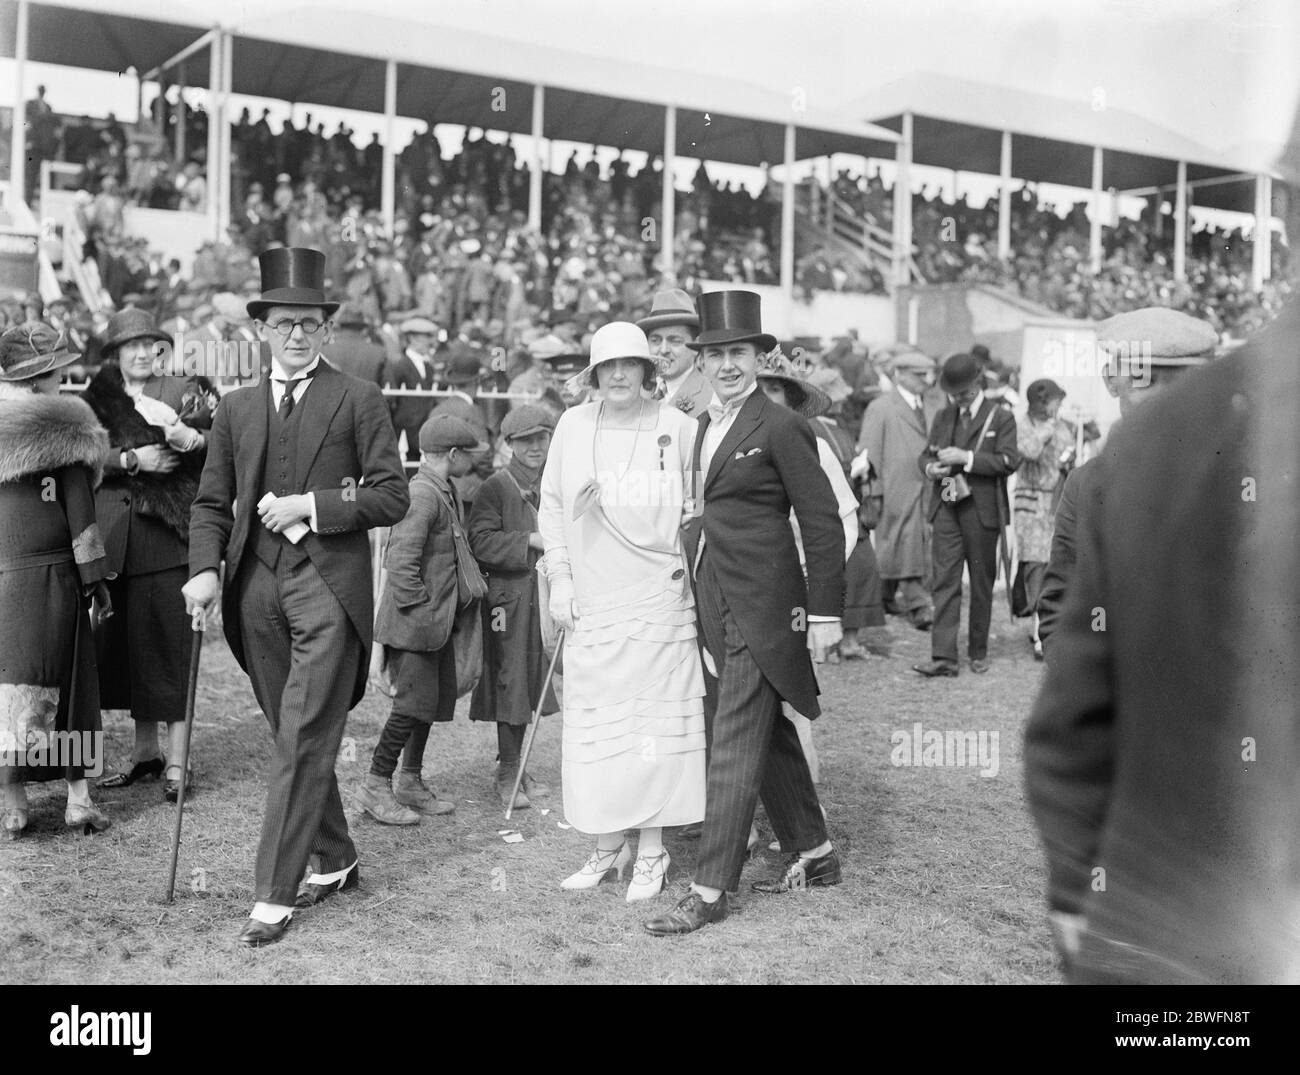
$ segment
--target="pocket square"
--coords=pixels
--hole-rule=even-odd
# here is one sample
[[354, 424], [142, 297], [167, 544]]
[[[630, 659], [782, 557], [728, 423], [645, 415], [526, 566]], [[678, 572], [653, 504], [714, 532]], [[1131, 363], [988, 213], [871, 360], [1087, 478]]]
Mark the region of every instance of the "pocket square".
[[746, 451], [737, 451], [734, 459], [739, 460], [748, 457], [760, 454], [764, 450], [760, 447], [756, 447]]

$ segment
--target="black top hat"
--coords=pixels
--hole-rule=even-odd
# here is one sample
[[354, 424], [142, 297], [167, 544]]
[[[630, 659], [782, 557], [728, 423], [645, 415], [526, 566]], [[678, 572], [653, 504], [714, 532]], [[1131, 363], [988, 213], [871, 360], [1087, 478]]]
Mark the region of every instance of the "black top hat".
[[776, 337], [761, 330], [761, 302], [759, 294], [741, 290], [728, 290], [702, 294], [699, 301], [700, 331], [696, 340], [686, 345], [697, 351], [711, 345], [754, 341], [761, 352], [769, 352], [777, 346]]
[[981, 379], [981, 371], [977, 360], [969, 354], [959, 353], [950, 356], [944, 363], [939, 376], [939, 386], [946, 394], [959, 395]]
[[278, 305], [321, 307], [327, 319], [333, 315], [340, 303], [327, 301], [324, 290], [325, 256], [321, 251], [303, 247], [270, 248], [259, 255], [262, 286], [261, 298], [248, 303], [246, 308], [251, 319], [260, 320], [266, 310]]

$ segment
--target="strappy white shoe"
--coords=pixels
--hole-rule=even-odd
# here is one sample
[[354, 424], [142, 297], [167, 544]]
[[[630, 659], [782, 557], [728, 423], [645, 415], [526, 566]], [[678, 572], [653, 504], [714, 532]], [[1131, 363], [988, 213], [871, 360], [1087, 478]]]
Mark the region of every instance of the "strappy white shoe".
[[578, 890], [594, 888], [607, 878], [612, 871], [620, 881], [631, 857], [631, 852], [625, 840], [617, 849], [606, 850], [594, 849], [580, 870], [561, 882], [561, 887], [570, 890]]
[[634, 864], [632, 878], [626, 894], [626, 902], [635, 902], [652, 898], [658, 895], [662, 890], [671, 858], [665, 849], [655, 856], [638, 856]]

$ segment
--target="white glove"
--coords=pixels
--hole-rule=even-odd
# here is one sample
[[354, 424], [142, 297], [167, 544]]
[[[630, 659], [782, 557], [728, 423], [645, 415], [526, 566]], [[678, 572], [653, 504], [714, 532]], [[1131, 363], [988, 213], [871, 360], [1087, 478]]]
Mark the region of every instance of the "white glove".
[[557, 627], [566, 631], [572, 631], [578, 617], [572, 578], [556, 578], [550, 580], [550, 593], [548, 607], [551, 616]]
[[825, 621], [812, 621], [808, 622], [807, 639], [807, 647], [812, 654], [814, 663], [825, 663], [827, 651], [841, 640], [843, 633], [840, 619]]
[[197, 445], [200, 434], [195, 430], [181, 422], [177, 422], [172, 425], [165, 427], [164, 431], [167, 443], [171, 448], [183, 453], [193, 450]]
[[869, 466], [868, 453], [867, 449], [864, 449], [851, 459], [849, 479], [854, 480], [866, 473]]

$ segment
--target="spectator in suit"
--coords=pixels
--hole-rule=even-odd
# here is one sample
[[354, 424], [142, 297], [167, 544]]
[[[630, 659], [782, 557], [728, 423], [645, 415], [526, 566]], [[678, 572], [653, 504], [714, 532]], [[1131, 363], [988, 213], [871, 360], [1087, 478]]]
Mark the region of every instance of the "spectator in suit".
[[361, 379], [383, 386], [386, 360], [386, 353], [382, 345], [376, 343], [370, 335], [369, 326], [359, 308], [350, 304], [344, 304], [339, 310], [335, 318], [336, 331], [333, 339], [324, 349], [325, 358], [339, 370]]
[[665, 402], [676, 407], [690, 416], [699, 418], [713, 398], [713, 387], [696, 367], [693, 353], [688, 346], [698, 332], [699, 320], [689, 296], [682, 289], [669, 289], [655, 294], [649, 314], [636, 323], [648, 336], [652, 353], [659, 358], [660, 374], [666, 385]]
[[[324, 254], [305, 248], [276, 248], [260, 255], [263, 294], [247, 308], [272, 350], [270, 376], [257, 386], [237, 389], [224, 396], [216, 413], [190, 527], [190, 579], [183, 588], [188, 610], [212, 608], [222, 599], [224, 630], [236, 659], [247, 674], [272, 730], [274, 755], [255, 873], [254, 906], [238, 940], [250, 948], [280, 940], [294, 913], [359, 884], [356, 854], [333, 771], [348, 712], [365, 694], [373, 625], [369, 528], [397, 524], [410, 503], [395, 440], [379, 388], [335, 371], [319, 354], [337, 305], [324, 296]], [[297, 888], [309, 863], [314, 870], [301, 891]]]
[[999, 544], [1010, 516], [1005, 480], [1019, 465], [1015, 419], [1010, 412], [982, 396], [979, 365], [970, 354], [954, 354], [944, 363], [939, 383], [951, 402], [935, 416], [926, 446], [917, 463], [931, 483], [932, 560], [934, 607], [931, 662], [914, 666], [914, 670], [926, 677], [958, 675], [957, 637], [960, 615], [963, 567], [969, 566], [972, 591], [967, 649], [973, 673], [988, 672], [987, 646]]
[[[384, 387], [430, 390], [435, 387], [437, 379], [434, 356], [440, 330], [435, 323], [424, 317], [412, 317], [400, 322], [399, 329], [404, 346], [403, 355], [387, 363], [384, 373]], [[434, 397], [390, 397], [389, 405], [395, 430], [399, 435], [406, 434], [406, 459], [413, 463], [420, 461], [420, 451], [418, 445], [419, 431], [433, 409]]]
[[928, 489], [923, 475], [917, 473], [916, 458], [924, 449], [928, 431], [939, 408], [930, 391], [935, 377], [935, 360], [911, 347], [894, 350], [886, 359], [892, 390], [878, 397], [864, 412], [857, 447], [866, 456], [867, 478], [863, 488], [864, 525], [869, 521], [875, 529], [875, 544], [882, 582], [882, 595], [886, 611], [905, 617], [917, 630], [928, 630], [933, 622], [928, 584], [930, 568], [930, 532], [926, 500]]
[[1300, 977], [1300, 872], [1299, 726], [1294, 689], [1300, 678], [1300, 503], [1294, 478], [1300, 465], [1300, 304], [1292, 301], [1275, 324], [1237, 353], [1204, 369], [1216, 336], [1209, 326], [1167, 308], [1136, 311], [1102, 323], [1107, 346], [1140, 341], [1150, 350], [1145, 372], [1128, 356], [1108, 372], [1131, 383], [1120, 392], [1122, 419], [1111, 431], [1107, 450], [1070, 476], [1078, 499], [1071, 535], [1078, 556], [1048, 651], [1047, 675], [1025, 732], [1027, 797], [1047, 853], [1049, 907], [1067, 982], [1085, 984], [1295, 983]]
[[[719, 400], [699, 422], [692, 469], [699, 483], [690, 496], [703, 508], [686, 529], [686, 550], [695, 576], [697, 607], [708, 664], [718, 673], [716, 685], [708, 679], [709, 756], [706, 803], [695, 882], [673, 911], [644, 924], [654, 936], [689, 933], [727, 917], [727, 891], [738, 886], [754, 812], [760, 793], [781, 847], [793, 856], [780, 877], [754, 884], [758, 891], [773, 894], [841, 882], [841, 871], [794, 724], [779, 715], [783, 700], [811, 720], [820, 713], [817, 682], [809, 651], [825, 650], [839, 641], [843, 596], [844, 536], [833, 492], [818, 460], [815, 437], [805, 418], [770, 402], [757, 385], [759, 357], [777, 347], [775, 338], [761, 329], [759, 296], [742, 290], [709, 293], [701, 297], [701, 332], [692, 347]], [[792, 507], [799, 523], [807, 570], [805, 583], [789, 518]]]

